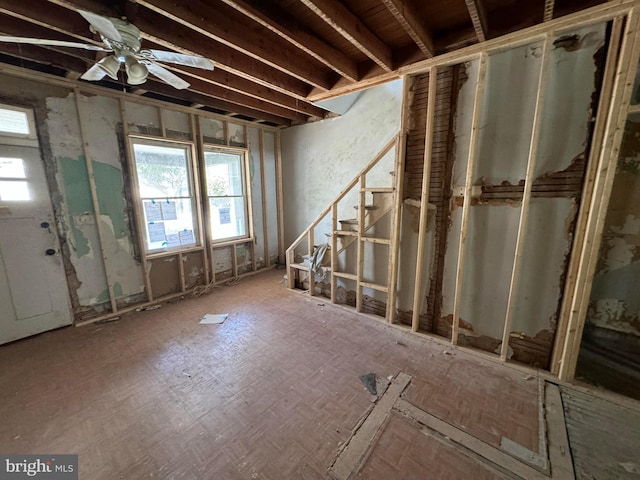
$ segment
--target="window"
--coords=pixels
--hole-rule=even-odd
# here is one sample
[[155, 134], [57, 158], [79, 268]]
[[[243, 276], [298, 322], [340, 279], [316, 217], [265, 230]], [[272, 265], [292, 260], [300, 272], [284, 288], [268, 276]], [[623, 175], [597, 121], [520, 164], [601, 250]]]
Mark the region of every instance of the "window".
[[29, 201], [30, 197], [24, 163], [23, 159], [19, 158], [6, 158], [0, 157], [0, 200], [5, 201]]
[[204, 152], [207, 193], [209, 204], [209, 210], [212, 241], [230, 240], [249, 237], [247, 226], [249, 222], [245, 167], [245, 160], [246, 156], [244, 152], [235, 152], [231, 150], [211, 149]]
[[28, 139], [37, 141], [34, 123], [33, 114], [31, 110], [13, 106], [0, 104], [0, 136], [21, 139]]
[[195, 214], [195, 198], [190, 145], [171, 142], [150, 141], [138, 139], [133, 139], [133, 148], [136, 173], [142, 210], [144, 217], [146, 245], [148, 251], [194, 246], [200, 243]]

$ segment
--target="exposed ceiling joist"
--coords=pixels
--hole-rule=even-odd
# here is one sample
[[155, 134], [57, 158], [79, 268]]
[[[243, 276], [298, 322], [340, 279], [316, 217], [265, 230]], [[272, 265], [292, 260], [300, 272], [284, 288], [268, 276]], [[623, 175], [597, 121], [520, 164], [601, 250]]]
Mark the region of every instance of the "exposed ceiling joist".
[[301, 0], [301, 2], [366, 55], [388, 72], [393, 71], [392, 53], [389, 47], [382, 42], [366, 25], [340, 2], [336, 0]]
[[[185, 82], [173, 81], [186, 90], [176, 90], [154, 77], [137, 87], [128, 84], [129, 76], [111, 66], [110, 76], [95, 81], [100, 85], [184, 105], [192, 105], [221, 114], [238, 115], [247, 120], [278, 125], [296, 124], [327, 116], [327, 112], [311, 103], [368, 88], [397, 78], [412, 65], [420, 65], [434, 56], [472, 45], [478, 42], [593, 6], [607, 0], [581, 0], [522, 2], [511, 0], [468, 0], [464, 2], [408, 0], [195, 0], [188, 2], [167, 0], [1, 0], [0, 5], [0, 32], [12, 36], [85, 44], [90, 48], [103, 45], [99, 36], [90, 30], [89, 22], [75, 10], [80, 9], [108, 17], [124, 18], [140, 29], [142, 47], [205, 57], [213, 60], [216, 68], [212, 71], [171, 63], [170, 54], [158, 63]], [[74, 79], [110, 53], [94, 52], [69, 46], [53, 47], [31, 42], [16, 44], [6, 37], [0, 49], [4, 63]], [[161, 76], [163, 70], [154, 69]]]
[[337, 79], [332, 71], [330, 76], [317, 62], [285, 40], [266, 29], [247, 29], [243, 22], [242, 14], [224, 5], [218, 5], [213, 8], [198, 0], [193, 0], [187, 3], [178, 3], [173, 0], [135, 0], [138, 4], [156, 12], [205, 36], [240, 52], [252, 58], [291, 75], [318, 88], [330, 89]]
[[544, 13], [544, 17], [543, 21], [545, 22], [549, 21], [553, 19], [555, 2], [554, 0], [545, 0]]
[[[241, 105], [299, 121], [305, 121], [309, 116], [322, 118], [327, 112], [308, 103], [277, 92], [266, 92], [266, 87], [251, 82], [241, 77], [238, 77], [221, 70], [207, 71], [185, 67], [166, 66], [182, 77], [186, 75], [211, 84], [211, 88], [207, 93], [227, 101], [231, 98], [236, 99]], [[69, 24], [61, 17], [55, 17], [55, 29], [52, 33], [40, 26], [43, 22], [36, 20], [36, 24], [30, 24], [21, 19], [8, 22], [3, 22], [0, 14], [0, 28], [4, 25], [4, 32], [13, 35], [27, 35], [31, 37], [43, 38], [49, 34], [49, 38], [64, 40], [69, 39], [63, 35], [73, 35], [73, 26]], [[74, 39], [87, 42], [94, 41], [90, 38], [75, 34]], [[260, 94], [275, 101], [266, 102]], [[16, 11], [7, 13], [15, 15]], [[75, 12], [67, 11], [75, 16]], [[101, 45], [98, 41], [93, 43]], [[156, 48], [155, 44], [150, 46]], [[271, 108], [268, 103], [272, 103]], [[282, 114], [288, 112], [286, 116]]]
[[415, 10], [414, 4], [407, 0], [381, 0], [428, 59], [433, 57], [435, 52], [432, 36], [425, 26], [424, 22]]
[[[176, 23], [160, 14], [147, 10], [137, 18], [136, 25], [141, 31], [144, 38], [158, 44], [181, 53], [201, 55], [207, 58], [213, 57], [215, 66], [260, 84], [304, 100], [311, 89], [308, 84], [283, 72], [241, 53], [198, 32]], [[106, 6], [97, 0], [49, 0], [49, 2], [74, 10], [79, 9], [85, 9], [102, 15], [113, 16], [118, 14], [111, 6]]]
[[226, 4], [232, 7], [289, 42], [324, 64], [336, 72], [352, 81], [358, 81], [358, 70], [356, 62], [345, 55], [340, 51], [321, 39], [311, 32], [303, 28], [296, 19], [283, 10], [278, 10], [273, 6], [266, 5], [263, 0], [221, 0]]
[[465, 0], [468, 11], [470, 16], [479, 42], [484, 42], [488, 37], [488, 29], [487, 16], [482, 3], [482, 0]]

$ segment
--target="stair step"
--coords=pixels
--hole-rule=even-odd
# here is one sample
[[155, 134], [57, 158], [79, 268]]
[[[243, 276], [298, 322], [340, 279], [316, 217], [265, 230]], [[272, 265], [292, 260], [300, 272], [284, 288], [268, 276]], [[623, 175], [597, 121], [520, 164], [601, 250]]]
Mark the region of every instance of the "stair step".
[[366, 187], [361, 189], [362, 192], [381, 193], [391, 193], [394, 191], [394, 187]]
[[333, 233], [338, 237], [345, 236], [351, 236], [355, 237], [358, 236], [358, 232], [357, 231], [343, 230], [338, 230]]
[[[365, 210], [374, 210], [380, 208], [376, 205], [370, 204], [372, 205], [365, 205]], [[360, 206], [356, 205], [355, 204], [354, 209], [358, 210]]]
[[354, 219], [349, 219], [339, 220], [339, 224], [340, 223], [343, 225], [358, 225], [358, 219], [356, 218], [352, 218]]
[[290, 266], [291, 267], [296, 269], [305, 271], [309, 271], [309, 266], [308, 264], [300, 263], [291, 263]]
[[390, 245], [390, 239], [371, 237], [361, 237], [361, 240], [364, 241], [372, 243]]

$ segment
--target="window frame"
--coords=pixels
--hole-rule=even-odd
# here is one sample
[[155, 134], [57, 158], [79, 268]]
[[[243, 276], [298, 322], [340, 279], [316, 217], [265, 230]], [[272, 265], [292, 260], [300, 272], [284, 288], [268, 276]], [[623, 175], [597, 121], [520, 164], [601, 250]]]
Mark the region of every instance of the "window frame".
[[[200, 194], [198, 176], [196, 151], [194, 143], [163, 138], [132, 134], [128, 136], [131, 161], [131, 175], [135, 205], [135, 213], [138, 220], [139, 233], [146, 257], [150, 258], [155, 256], [203, 249], [203, 225], [200, 207]], [[172, 246], [163, 246], [155, 248], [150, 248], [150, 241], [144, 202], [157, 198], [143, 197], [140, 187], [135, 149], [135, 145], [142, 145], [183, 149], [187, 154], [187, 162], [186, 162], [188, 177], [189, 196], [157, 197], [161, 200], [191, 200], [191, 208], [195, 243]]]
[[35, 122], [35, 117], [33, 109], [0, 103], [0, 110], [16, 111], [26, 114], [27, 118], [29, 133], [25, 134], [9, 132], [0, 129], [0, 144], [37, 147], [39, 146]]
[[[253, 223], [253, 215], [251, 203], [251, 194], [249, 162], [248, 148], [224, 146], [207, 143], [203, 144], [202, 161], [202, 168], [203, 202], [205, 205], [207, 232], [211, 247], [217, 247], [229, 244], [250, 242], [254, 240]], [[221, 196], [217, 195], [209, 195], [207, 182], [206, 161], [206, 153], [219, 153], [240, 156], [242, 195]], [[244, 203], [245, 235], [232, 236], [214, 239], [211, 212], [210, 200], [217, 198], [242, 198]]]

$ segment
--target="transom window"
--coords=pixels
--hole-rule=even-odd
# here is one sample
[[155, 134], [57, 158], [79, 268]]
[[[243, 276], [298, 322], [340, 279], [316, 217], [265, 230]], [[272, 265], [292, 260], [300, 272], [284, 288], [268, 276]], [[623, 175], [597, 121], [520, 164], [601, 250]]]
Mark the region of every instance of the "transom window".
[[209, 216], [212, 241], [217, 242], [249, 237], [248, 229], [249, 217], [247, 197], [246, 162], [246, 153], [225, 149], [207, 149], [204, 153], [207, 194], [209, 202]]

